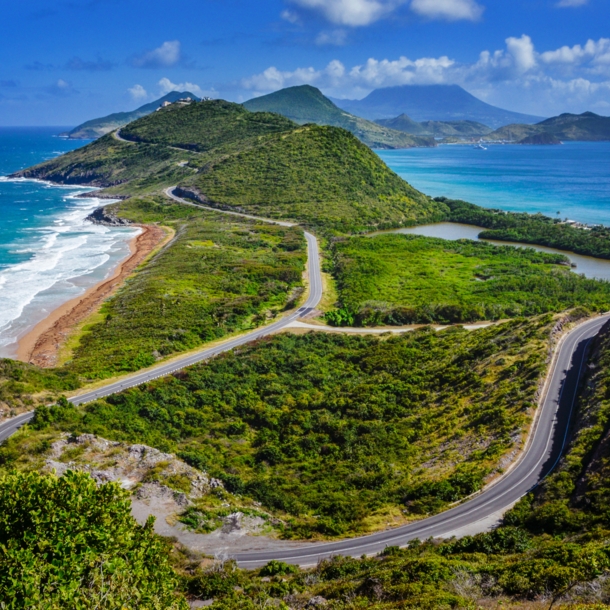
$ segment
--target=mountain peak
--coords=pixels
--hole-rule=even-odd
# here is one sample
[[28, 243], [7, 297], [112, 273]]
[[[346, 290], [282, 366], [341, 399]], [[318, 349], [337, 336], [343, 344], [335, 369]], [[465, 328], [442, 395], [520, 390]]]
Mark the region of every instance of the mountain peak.
[[409, 148], [415, 146], [435, 146], [433, 139], [416, 138], [387, 127], [383, 127], [365, 119], [353, 115], [341, 109], [318, 89], [310, 85], [301, 85], [280, 90], [273, 93], [252, 99], [244, 103], [244, 107], [253, 112], [270, 112], [280, 114], [299, 124], [314, 123], [320, 125], [327, 125], [344, 128], [355, 135], [366, 144], [374, 148]]
[[194, 100], [200, 99], [189, 91], [171, 91], [162, 97], [152, 102], [146, 104], [132, 111], [115, 113], [99, 118], [90, 120], [76, 127], [66, 134], [61, 134], [73, 139], [95, 139], [100, 137], [123, 126], [132, 121], [147, 115], [155, 111], [166, 101], [172, 103], [190, 96]]
[[371, 120], [394, 118], [404, 113], [416, 122], [429, 121], [457, 121], [470, 120], [495, 128], [511, 123], [531, 123], [540, 122], [541, 118], [505, 110], [485, 103], [458, 85], [433, 84], [435, 85], [403, 85], [377, 89], [361, 100], [332, 100], [342, 109]]

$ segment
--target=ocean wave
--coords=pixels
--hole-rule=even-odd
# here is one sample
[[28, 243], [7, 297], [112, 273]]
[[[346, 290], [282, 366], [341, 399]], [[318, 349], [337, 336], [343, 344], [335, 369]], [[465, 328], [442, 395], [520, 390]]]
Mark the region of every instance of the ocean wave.
[[[133, 229], [118, 229], [92, 224], [84, 219], [100, 204], [100, 199], [95, 197], [78, 197], [86, 187], [69, 186], [70, 190], [78, 192], [61, 195], [65, 208], [45, 218], [45, 225], [36, 227], [22, 227], [13, 244], [9, 244], [10, 252], [28, 256], [26, 260], [0, 268], [0, 347], [14, 344], [17, 336], [62, 303], [81, 294], [88, 288], [109, 275], [115, 264], [129, 252], [127, 242], [138, 233]], [[17, 178], [2, 181], [26, 182], [31, 181]], [[66, 188], [57, 186], [49, 183], [50, 188]], [[35, 181], [46, 185], [44, 181]]]

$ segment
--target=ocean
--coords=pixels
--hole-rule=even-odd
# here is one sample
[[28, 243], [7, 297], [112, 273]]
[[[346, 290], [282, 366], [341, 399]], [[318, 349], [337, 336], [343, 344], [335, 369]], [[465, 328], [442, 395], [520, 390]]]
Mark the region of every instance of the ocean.
[[138, 229], [101, 227], [85, 221], [86, 216], [102, 203], [94, 197], [76, 198], [77, 194], [92, 190], [86, 187], [59, 187], [36, 181], [8, 180], [6, 175], [84, 145], [84, 143], [54, 137], [62, 128], [0, 128], [0, 357], [14, 357], [19, 338], [61, 304], [84, 293], [87, 289], [107, 277], [121, 260], [129, 254], [129, 242], [137, 233]]
[[588, 223], [610, 225], [610, 142], [591, 143], [570, 142], [559, 146], [490, 145], [487, 150], [475, 149], [471, 146], [444, 145], [437, 148], [377, 151], [379, 155], [393, 170], [419, 190], [431, 196], [444, 196], [468, 201], [482, 206], [521, 212], [540, 213], [550, 216], [570, 219]]

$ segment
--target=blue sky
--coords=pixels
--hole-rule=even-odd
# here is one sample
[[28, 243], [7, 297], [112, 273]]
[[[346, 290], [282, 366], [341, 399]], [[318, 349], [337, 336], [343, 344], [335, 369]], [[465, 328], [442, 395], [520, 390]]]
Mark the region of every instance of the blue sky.
[[132, 109], [173, 89], [190, 89], [193, 93], [239, 101], [290, 85], [309, 83], [336, 97], [361, 98], [374, 88], [402, 84], [455, 83], [496, 106], [543, 116], [589, 110], [610, 116], [610, 1], [604, 0], [261, 0], [22, 0], [1, 3], [0, 125], [72, 125], [110, 112]]

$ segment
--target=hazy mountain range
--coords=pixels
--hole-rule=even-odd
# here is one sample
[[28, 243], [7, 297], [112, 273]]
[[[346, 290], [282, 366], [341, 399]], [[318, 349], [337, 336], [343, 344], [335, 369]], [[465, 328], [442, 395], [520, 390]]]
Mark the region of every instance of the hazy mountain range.
[[339, 107], [349, 112], [371, 120], [394, 118], [404, 113], [416, 121], [451, 121], [466, 120], [481, 123], [494, 129], [510, 123], [537, 123], [544, 118], [514, 112], [495, 107], [480, 100], [457, 85], [405, 85], [374, 90], [362, 100], [331, 99]]

